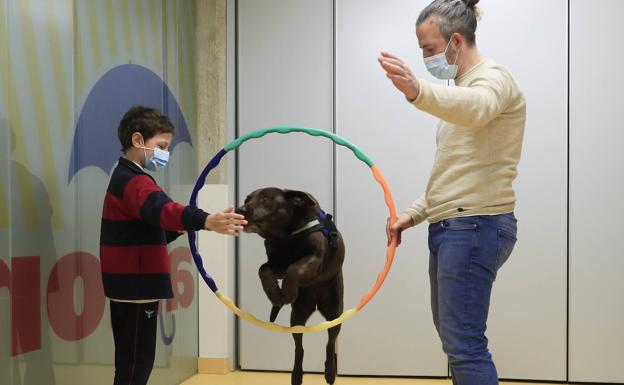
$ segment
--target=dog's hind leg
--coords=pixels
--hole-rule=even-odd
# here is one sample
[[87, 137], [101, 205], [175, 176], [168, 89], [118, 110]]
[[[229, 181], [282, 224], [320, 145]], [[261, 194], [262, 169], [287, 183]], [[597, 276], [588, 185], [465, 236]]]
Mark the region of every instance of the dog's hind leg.
[[[340, 316], [343, 311], [343, 289], [342, 274], [340, 273], [336, 278], [331, 288], [322, 296], [323, 300], [318, 305], [318, 309], [326, 320], [330, 321]], [[336, 326], [328, 329], [328, 340], [326, 348], [325, 375], [326, 382], [331, 385], [335, 382], [337, 371], [336, 341], [342, 326], [340, 324]]]
[[[341, 324], [336, 326], [328, 329], [328, 342], [326, 348], [325, 375], [325, 379], [327, 383], [331, 385], [335, 382], [337, 371], [337, 365], [336, 342], [337, 338], [341, 328]], [[330, 318], [333, 319], [338, 316]]]
[[269, 318], [270, 322], [274, 322], [276, 319], [283, 305], [273, 305], [270, 313], [270, 317]]
[[[291, 326], [304, 325], [316, 308], [315, 302], [312, 296], [304, 288], [299, 294], [296, 301], [292, 305], [291, 319], [290, 322]], [[302, 364], [303, 363], [304, 351], [302, 341], [303, 334], [299, 333], [294, 333], [292, 334], [295, 344], [295, 358], [291, 378], [291, 385], [301, 385], [304, 374]]]

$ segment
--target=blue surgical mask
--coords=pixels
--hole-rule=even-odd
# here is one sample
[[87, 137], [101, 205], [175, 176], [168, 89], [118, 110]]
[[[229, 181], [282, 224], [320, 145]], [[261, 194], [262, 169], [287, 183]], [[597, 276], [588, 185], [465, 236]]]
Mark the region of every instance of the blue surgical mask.
[[[152, 149], [145, 147], [140, 147], [144, 149], [145, 161], [145, 169], [152, 171], [157, 171], [164, 168], [168, 162], [170, 153], [157, 147]], [[146, 149], [154, 150], [154, 155], [148, 158], [146, 153]]]
[[449, 64], [446, 58], [446, 52], [450, 44], [451, 40], [449, 38], [449, 42], [444, 52], [438, 54], [430, 57], [424, 58], [424, 62], [427, 69], [433, 76], [439, 79], [445, 80], [454, 79], [456, 78], [458, 69], [457, 62], [459, 51], [457, 53], [454, 64]]

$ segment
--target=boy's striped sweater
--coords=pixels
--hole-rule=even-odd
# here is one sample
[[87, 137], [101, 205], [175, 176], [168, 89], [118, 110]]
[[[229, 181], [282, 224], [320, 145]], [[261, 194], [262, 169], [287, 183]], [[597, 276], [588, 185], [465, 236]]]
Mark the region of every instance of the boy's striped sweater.
[[171, 200], [156, 183], [154, 179], [133, 162], [122, 157], [113, 172], [104, 201], [101, 227], [100, 250], [100, 259], [105, 295], [111, 299], [128, 300], [161, 299], [173, 297], [170, 275], [170, 265], [167, 244], [177, 238], [182, 230], [193, 231], [204, 229], [207, 213], [195, 207], [182, 205]]

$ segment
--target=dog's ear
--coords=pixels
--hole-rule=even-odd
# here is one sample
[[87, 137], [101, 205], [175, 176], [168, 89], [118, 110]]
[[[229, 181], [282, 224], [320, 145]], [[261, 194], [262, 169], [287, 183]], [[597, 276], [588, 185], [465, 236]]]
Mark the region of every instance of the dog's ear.
[[309, 194], [305, 192], [301, 191], [291, 190], [284, 190], [284, 196], [287, 201], [297, 207], [304, 208], [310, 208], [315, 206], [319, 203]]

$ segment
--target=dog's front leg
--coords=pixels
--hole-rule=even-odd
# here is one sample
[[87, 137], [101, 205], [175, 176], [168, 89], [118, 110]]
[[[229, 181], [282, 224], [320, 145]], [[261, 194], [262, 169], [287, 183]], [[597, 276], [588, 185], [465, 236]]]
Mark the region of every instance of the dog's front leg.
[[282, 282], [281, 295], [282, 304], [289, 304], [294, 302], [297, 297], [300, 284], [301, 281], [306, 279], [312, 279], [317, 276], [321, 265], [321, 259], [316, 256], [308, 256], [289, 266]]
[[273, 304], [270, 315], [270, 322], [274, 322], [279, 312], [283, 305], [281, 293], [277, 278], [267, 262], [260, 267], [259, 272], [259, 276], [264, 290], [267, 296], [272, 303]]

